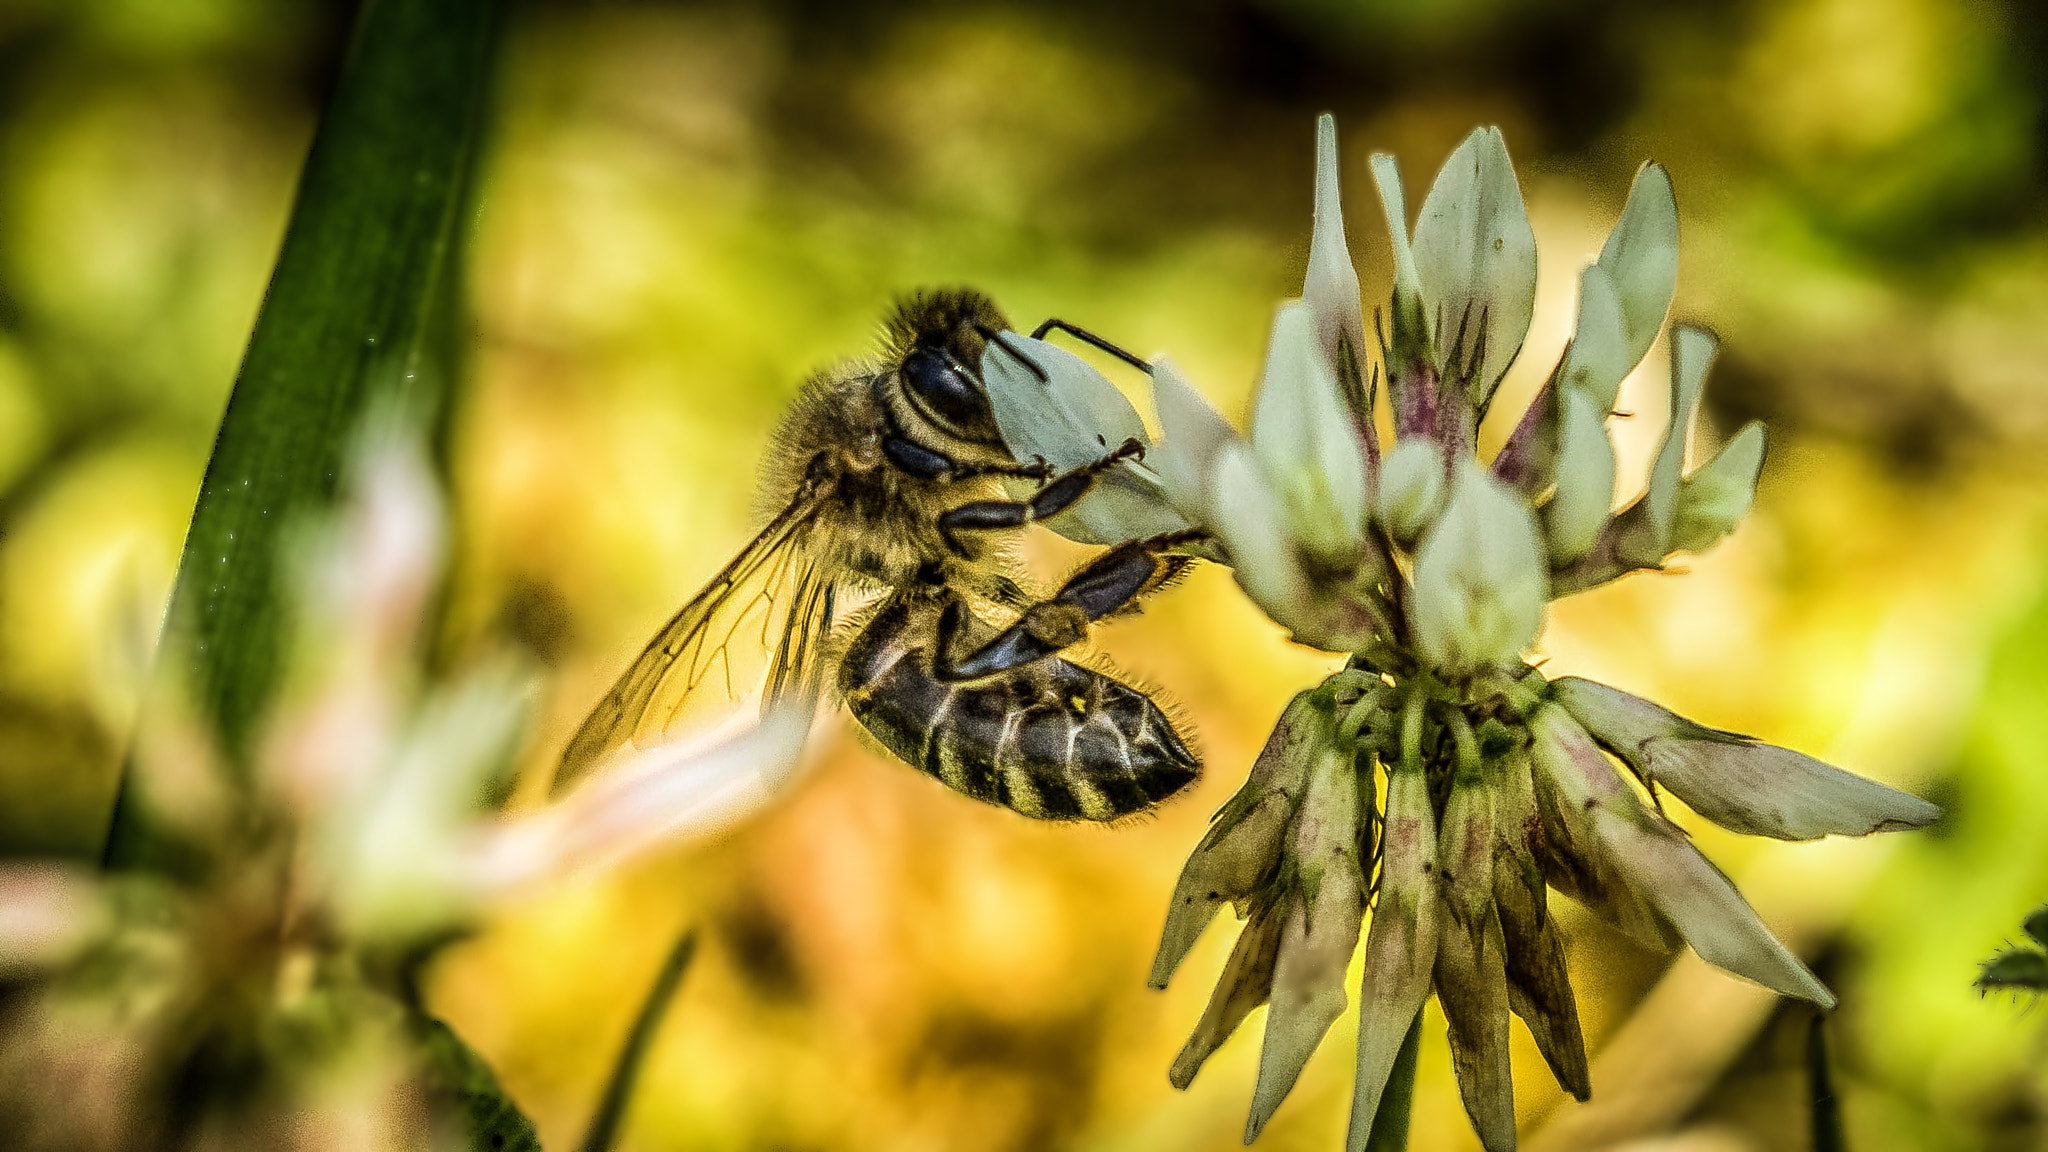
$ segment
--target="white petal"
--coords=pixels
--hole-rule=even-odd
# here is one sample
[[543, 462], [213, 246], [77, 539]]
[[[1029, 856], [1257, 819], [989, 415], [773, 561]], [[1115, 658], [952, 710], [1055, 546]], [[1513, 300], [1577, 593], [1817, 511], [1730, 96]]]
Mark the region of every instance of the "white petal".
[[1794, 840], [1814, 839], [1830, 834], [1860, 836], [1875, 832], [1923, 827], [1939, 817], [1939, 807], [1797, 752], [1698, 725], [1654, 703], [1591, 681], [1569, 677], [1552, 682], [1553, 697], [1596, 737], [1644, 777], [1668, 789], [1701, 815], [1736, 832]]
[[1752, 506], [1765, 448], [1765, 431], [1761, 422], [1752, 422], [1739, 431], [1712, 460], [1682, 481], [1671, 528], [1671, 548], [1675, 551], [1703, 551], [1734, 530]]
[[[1483, 128], [1471, 132], [1444, 165], [1423, 204], [1414, 232], [1414, 259], [1425, 305], [1432, 313], [1440, 359], [1465, 362], [1474, 348], [1482, 351], [1470, 391], [1474, 403], [1484, 403], [1521, 346], [1533, 314], [1536, 271], [1535, 242], [1506, 146], [1498, 128]], [[1454, 347], [1462, 323], [1465, 330], [1465, 349]]]
[[1411, 243], [1397, 158], [1385, 153], [1374, 153], [1370, 159], [1390, 238], [1394, 262], [1394, 299], [1397, 316], [1405, 308], [1421, 309], [1421, 283]]
[[1348, 1152], [1363, 1152], [1394, 1063], [1407, 1032], [1430, 991], [1443, 914], [1434, 880], [1437, 834], [1425, 776], [1418, 766], [1389, 772], [1385, 822], [1382, 834], [1382, 872], [1367, 941], [1361, 993], [1354, 1093], [1346, 1145]]
[[1573, 388], [1557, 393], [1559, 432], [1555, 493], [1543, 512], [1552, 563], [1562, 568], [1590, 549], [1611, 515], [1616, 462], [1605, 424], [1607, 410]]
[[1253, 457], [1250, 445], [1242, 441], [1226, 445], [1217, 455], [1210, 486], [1214, 515], [1212, 525], [1227, 549], [1235, 575], [1252, 599], [1274, 619], [1284, 624], [1296, 614], [1308, 591], [1306, 577], [1293, 553], [1286, 526], [1286, 510]]
[[1414, 541], [1434, 522], [1443, 504], [1446, 467], [1444, 453], [1440, 446], [1422, 435], [1399, 439], [1383, 461], [1375, 502], [1377, 519], [1396, 542], [1405, 544]]
[[1309, 785], [1293, 829], [1293, 857], [1299, 867], [1304, 899], [1291, 910], [1283, 926], [1259, 1071], [1245, 1138], [1251, 1143], [1293, 1086], [1311, 1054], [1347, 1004], [1343, 980], [1358, 941], [1364, 908], [1365, 880], [1358, 857], [1358, 784], [1348, 743], [1340, 748], [1328, 723], [1321, 725]]
[[1159, 476], [1164, 494], [1189, 520], [1205, 523], [1211, 521], [1212, 495], [1210, 487], [1218, 459], [1225, 446], [1242, 440], [1234, 428], [1186, 379], [1167, 357], [1155, 360], [1152, 376], [1154, 401], [1162, 429], [1162, 442], [1149, 451], [1145, 460]]
[[1678, 264], [1678, 223], [1676, 206], [1668, 174], [1660, 165], [1646, 162], [1638, 172], [1622, 214], [1603, 247], [1597, 263], [1612, 278], [1620, 303], [1631, 367], [1646, 354], [1665, 318], [1675, 287]]
[[1806, 999], [1824, 1009], [1833, 1009], [1835, 997], [1773, 936], [1726, 877], [1707, 861], [1675, 826], [1648, 811], [1620, 779], [1575, 720], [1556, 702], [1542, 705], [1532, 722], [1539, 791], [1545, 774], [1566, 789], [1566, 800], [1578, 802], [1605, 861], [1629, 887], [1652, 903], [1704, 960], [1786, 995]]
[[[1091, 463], [1128, 439], [1148, 440], [1142, 422], [1130, 402], [1100, 373], [1076, 355], [1056, 346], [1011, 332], [986, 347], [982, 367], [984, 383], [1000, 431], [1013, 456], [1025, 462], [1040, 456], [1056, 469], [1065, 470]], [[1158, 476], [1142, 464], [1127, 462], [1102, 475], [1078, 504], [1047, 523], [1048, 527], [1082, 543], [1111, 544], [1185, 529], [1189, 522], [1170, 508]], [[1048, 378], [1043, 382], [1011, 352], [1012, 347], [1042, 369]]]
[[1366, 518], [1367, 466], [1365, 454], [1333, 370], [1317, 338], [1314, 312], [1304, 301], [1290, 301], [1277, 309], [1264, 372], [1255, 405], [1251, 441], [1264, 473], [1286, 503], [1293, 538], [1314, 556], [1336, 560], [1352, 559], [1360, 545]]
[[1447, 507], [1415, 551], [1413, 593], [1407, 605], [1418, 648], [1438, 668], [1457, 672], [1513, 660], [1534, 638], [1542, 623], [1548, 588], [1548, 571], [1534, 515], [1517, 495], [1471, 459], [1460, 460]]
[[[1128, 438], [1146, 439], [1143, 424], [1135, 409], [1108, 379], [1079, 357], [1052, 344], [1007, 331], [1001, 341], [989, 341], [982, 359], [983, 380], [998, 427], [1014, 457], [1026, 461], [1040, 455], [1057, 469], [1070, 469], [1090, 462]], [[1047, 375], [1043, 382], [1011, 353], [1012, 348], [1028, 358]]]
[[1619, 291], [1608, 271], [1597, 263], [1582, 270], [1573, 337], [1564, 354], [1557, 376], [1561, 390], [1580, 394], [1603, 413], [1612, 408], [1623, 380], [1641, 358], [1640, 352], [1631, 357]]
[[661, 842], [721, 832], [765, 805], [787, 786], [800, 766], [815, 704], [797, 700], [770, 710], [755, 724], [696, 743], [668, 745], [634, 753], [615, 767], [597, 771], [558, 804], [539, 812], [510, 820], [476, 846], [472, 867], [480, 885], [505, 890], [560, 873], [607, 867]]
[[1326, 113], [1318, 118], [1318, 147], [1315, 188], [1314, 222], [1302, 297], [1313, 309], [1325, 354], [1341, 380], [1351, 373], [1363, 380], [1367, 345], [1359, 280], [1346, 243], [1339, 181], [1335, 117]]
[[1644, 502], [1644, 521], [1623, 543], [1623, 560], [1654, 566], [1671, 550], [1672, 528], [1690, 428], [1704, 382], [1717, 350], [1716, 338], [1701, 330], [1680, 325], [1674, 332], [1672, 348], [1672, 384], [1670, 420], [1651, 470]]
[[1675, 287], [1678, 256], [1677, 215], [1669, 178], [1660, 166], [1648, 163], [1639, 170], [1626, 205], [1595, 264], [1582, 275], [1578, 320], [1560, 377], [1568, 387], [1584, 391], [1600, 408], [1611, 408], [1623, 378], [1643, 359], [1661, 326]]

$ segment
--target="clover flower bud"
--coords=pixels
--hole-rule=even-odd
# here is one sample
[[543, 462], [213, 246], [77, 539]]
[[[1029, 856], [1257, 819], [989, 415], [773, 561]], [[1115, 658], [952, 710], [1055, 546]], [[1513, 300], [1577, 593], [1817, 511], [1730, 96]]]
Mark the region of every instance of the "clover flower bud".
[[1312, 308], [1324, 357], [1332, 368], [1353, 419], [1353, 427], [1369, 465], [1379, 455], [1372, 411], [1373, 403], [1365, 361], [1368, 346], [1359, 280], [1346, 243], [1337, 158], [1337, 135], [1334, 117], [1326, 113], [1319, 117], [1314, 210], [1308, 266], [1304, 278], [1302, 300]]
[[1429, 995], [1444, 918], [1443, 904], [1436, 889], [1437, 827], [1423, 766], [1418, 758], [1390, 769], [1380, 854], [1382, 862], [1375, 905], [1368, 933], [1361, 989], [1354, 1095], [1346, 1145], [1348, 1152], [1362, 1152], [1407, 1031]]
[[1313, 690], [1304, 690], [1291, 701], [1258, 757], [1244, 786], [1215, 816], [1207, 833], [1183, 867], [1149, 980], [1151, 987], [1163, 989], [1192, 945], [1225, 902], [1247, 902], [1270, 878], [1289, 825], [1307, 787], [1319, 732], [1314, 718]]
[[1543, 512], [1551, 562], [1560, 566], [1570, 564], [1591, 549], [1611, 515], [1615, 471], [1614, 452], [1605, 427], [1606, 408], [1598, 406], [1582, 392], [1568, 388], [1558, 395], [1558, 449], [1555, 493]]
[[1425, 436], [1412, 436], [1398, 440], [1383, 462], [1375, 504], [1375, 517], [1396, 543], [1411, 544], [1434, 522], [1443, 502], [1446, 465], [1443, 449]]
[[1701, 552], [1732, 531], [1751, 509], [1763, 459], [1766, 435], [1761, 423], [1753, 422], [1741, 429], [1708, 463], [1682, 481], [1672, 522], [1670, 546], [1673, 551]]
[[1622, 382], [1647, 353], [1665, 318], [1675, 287], [1678, 255], [1677, 211], [1668, 175], [1660, 165], [1646, 164], [1639, 169], [1623, 211], [1595, 263], [1582, 274], [1578, 317], [1558, 374], [1563, 389], [1578, 392], [1602, 413], [1613, 405]]
[[1514, 1146], [1513, 1098], [1509, 1060], [1504, 945], [1494, 906], [1494, 826], [1493, 787], [1476, 765], [1461, 770], [1452, 785], [1440, 832], [1439, 857], [1445, 918], [1434, 969], [1435, 988], [1447, 1020], [1452, 1059], [1462, 1098], [1474, 1128], [1487, 1152], [1501, 1152]]
[[1537, 268], [1535, 242], [1509, 155], [1498, 127], [1474, 129], [1446, 161], [1422, 204], [1413, 235], [1414, 260], [1425, 307], [1432, 309], [1440, 372], [1461, 379], [1470, 403], [1482, 410], [1524, 341], [1533, 313]]
[[1315, 313], [1305, 301], [1283, 303], [1276, 313], [1264, 372], [1256, 400], [1251, 441], [1263, 473], [1280, 498], [1293, 538], [1314, 558], [1341, 563], [1356, 556], [1366, 521], [1367, 464], [1362, 445], [1347, 411], [1335, 371], [1317, 337]]
[[1366, 876], [1359, 858], [1359, 793], [1350, 743], [1338, 741], [1327, 722], [1316, 726], [1317, 739], [1305, 795], [1288, 846], [1300, 891], [1283, 924], [1270, 998], [1271, 1007], [1245, 1140], [1255, 1140], [1271, 1115], [1292, 1088], [1309, 1057], [1346, 1006], [1343, 978], [1358, 941], [1365, 904]]
[[1515, 660], [1541, 627], [1547, 595], [1547, 569], [1534, 516], [1520, 497], [1468, 458], [1457, 465], [1449, 498], [1442, 515], [1424, 536], [1416, 552], [1410, 622], [1419, 652], [1435, 666], [1453, 673]]

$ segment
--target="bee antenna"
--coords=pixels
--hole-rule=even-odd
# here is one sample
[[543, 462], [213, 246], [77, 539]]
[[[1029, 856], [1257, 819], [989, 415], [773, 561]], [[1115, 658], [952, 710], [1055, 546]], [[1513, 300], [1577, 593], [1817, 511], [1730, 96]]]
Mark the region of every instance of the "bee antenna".
[[1047, 333], [1057, 329], [1065, 332], [1102, 351], [1119, 359], [1149, 376], [1152, 372], [1152, 364], [1104, 338], [1078, 326], [1057, 318], [1049, 318], [1039, 325], [1032, 334], [1034, 339], [1043, 339]]
[[978, 325], [977, 329], [984, 339], [996, 343], [1033, 373], [1041, 384], [1049, 384], [1049, 377], [1042, 367], [1009, 340], [1007, 333]]

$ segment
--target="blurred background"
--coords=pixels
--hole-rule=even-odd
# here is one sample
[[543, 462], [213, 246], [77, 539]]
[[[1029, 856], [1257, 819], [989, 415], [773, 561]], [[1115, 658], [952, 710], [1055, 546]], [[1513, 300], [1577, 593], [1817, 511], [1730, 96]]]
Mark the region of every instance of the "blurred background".
[[[1615, 0], [1226, 0], [1188, 5], [788, 3], [531, 3], [520, 9], [502, 77], [495, 145], [471, 235], [469, 377], [450, 436], [460, 549], [443, 631], [451, 651], [512, 639], [548, 669], [530, 761], [539, 771], [648, 634], [748, 537], [757, 455], [805, 374], [867, 349], [887, 302], [917, 285], [972, 283], [993, 292], [1021, 327], [1057, 314], [1147, 354], [1167, 349], [1228, 411], [1243, 411], [1275, 301], [1298, 290], [1308, 235], [1314, 113], [1339, 115], [1351, 234], [1369, 302], [1384, 291], [1389, 259], [1365, 157], [1395, 151], [1415, 204], [1441, 159], [1473, 124], [1503, 126], [1542, 249], [1538, 318], [1506, 395], [1528, 397], [1568, 337], [1574, 289], [1646, 158], [1671, 168], [1684, 231], [1677, 314], [1723, 336], [1699, 437], [1764, 418], [1773, 438], [1756, 515], [1684, 576], [1636, 577], [1557, 605], [1542, 645], [1548, 673], [1579, 672], [1930, 796], [1950, 812], [1933, 830], [1878, 840], [1756, 845], [1679, 817], [1843, 998], [1833, 1032], [1852, 1147], [1994, 1149], [2048, 1146], [2048, 1015], [2015, 996], [1978, 997], [1971, 978], [2048, 892], [2048, 507], [2048, 15], [2034, 5], [1901, 0], [1635, 5]], [[640, 1149], [1221, 1149], [1238, 1144], [1264, 1013], [1257, 1013], [1182, 1095], [1164, 1072], [1199, 1014], [1235, 929], [1216, 925], [1164, 995], [1142, 987], [1173, 876], [1289, 697], [1333, 663], [1289, 644], [1212, 569], [1100, 637], [1115, 661], [1177, 703], [1209, 763], [1195, 792], [1126, 827], [1041, 826], [955, 796], [828, 724], [815, 768], [780, 802], [733, 833], [543, 892], [437, 962], [432, 1004], [486, 1055], [552, 1147], [575, 1141], [638, 1002], [678, 930], [700, 924], [708, 943], [661, 1032], [626, 1128]], [[281, 235], [297, 169], [344, 47], [353, 5], [332, 0], [0, 0], [0, 853], [95, 855], [198, 481]], [[1559, 899], [1595, 1066], [1592, 1104], [1565, 1102], [1517, 1025], [1518, 1110], [1532, 1148], [1803, 1149], [1803, 1012], [1696, 962], [1645, 953]], [[1265, 1149], [1338, 1148], [1349, 1104], [1351, 1021], [1346, 1016], [1262, 1138]], [[1437, 1020], [1425, 1029], [1413, 1148], [1472, 1149]], [[1623, 392], [1624, 484], [1632, 492], [1662, 426], [1662, 348]], [[1047, 581], [1080, 553], [1034, 538], [1022, 560]]]

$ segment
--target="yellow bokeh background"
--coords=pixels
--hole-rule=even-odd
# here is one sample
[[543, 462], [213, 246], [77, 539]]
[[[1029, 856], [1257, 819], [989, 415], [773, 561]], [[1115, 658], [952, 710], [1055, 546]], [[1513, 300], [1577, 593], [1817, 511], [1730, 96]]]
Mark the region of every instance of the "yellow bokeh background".
[[[1755, 516], [1713, 553], [1557, 604], [1539, 649], [1549, 671], [1585, 674], [1931, 797], [1950, 809], [1935, 829], [1865, 841], [1754, 843], [1679, 817], [1844, 1001], [1832, 1031], [1852, 1148], [2035, 1148], [2048, 1138], [2043, 1015], [2024, 1000], [1974, 992], [1976, 969], [2048, 895], [2048, 617], [2043, 452], [2048, 446], [2048, 27], [2024, 5], [1802, 0], [1767, 5], [1243, 0], [1198, 8], [527, 5], [514, 22], [469, 253], [467, 369], [450, 440], [457, 557], [444, 627], [452, 651], [517, 639], [547, 668], [529, 761], [538, 770], [647, 635], [748, 537], [755, 464], [779, 413], [806, 375], [866, 349], [889, 299], [921, 285], [974, 283], [1025, 325], [1055, 314], [1178, 362], [1226, 411], [1243, 412], [1275, 301], [1297, 290], [1307, 245], [1314, 113], [1339, 113], [1352, 244], [1371, 300], [1389, 264], [1365, 157], [1397, 152], [1413, 201], [1467, 128], [1500, 123], [1520, 172], [1543, 259], [1536, 322], [1499, 405], [1513, 417], [1569, 335], [1575, 288], [1645, 158], [1671, 168], [1684, 236], [1676, 314], [1723, 337], [1694, 453], [1753, 417], [1773, 438]], [[1289, 697], [1332, 663], [1288, 643], [1212, 568], [1100, 635], [1109, 657], [1175, 703], [1208, 763], [1194, 792], [1125, 827], [1042, 826], [955, 796], [828, 723], [813, 767], [784, 798], [734, 831], [537, 892], [436, 961], [431, 1003], [491, 1061], [550, 1146], [574, 1146], [639, 1000], [679, 930], [700, 926], [706, 942], [647, 1063], [624, 1136], [629, 1149], [1223, 1149], [1239, 1142], [1263, 1010], [1178, 1094], [1164, 1071], [1198, 1016], [1235, 929], [1214, 925], [1163, 995], [1142, 986], [1175, 873]], [[0, 852], [93, 853], [200, 475], [288, 211], [293, 179], [346, 35], [348, 7], [253, 0], [0, 0]], [[1594, 1061], [1594, 1102], [1565, 1102], [1517, 1025], [1517, 1107], [1530, 1148], [1804, 1149], [1803, 1012], [1697, 962], [1650, 954], [1565, 906], [1572, 965]], [[1338, 1147], [1348, 1109], [1352, 1018], [1346, 1015], [1260, 1141], [1265, 1149]], [[1473, 1149], [1436, 1016], [1425, 1031], [1412, 1148]], [[1662, 348], [1626, 386], [1616, 427], [1625, 486], [1640, 479], [1664, 419]], [[1034, 537], [1021, 559], [1044, 582], [1081, 553]]]

